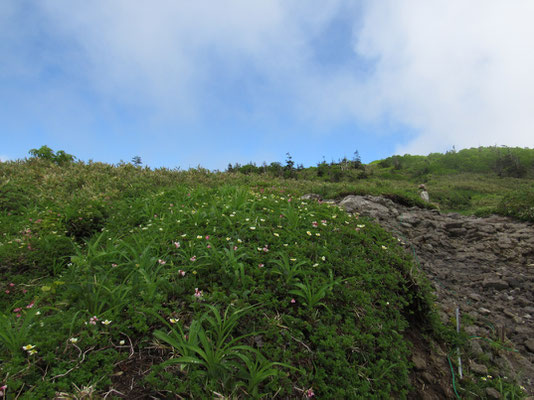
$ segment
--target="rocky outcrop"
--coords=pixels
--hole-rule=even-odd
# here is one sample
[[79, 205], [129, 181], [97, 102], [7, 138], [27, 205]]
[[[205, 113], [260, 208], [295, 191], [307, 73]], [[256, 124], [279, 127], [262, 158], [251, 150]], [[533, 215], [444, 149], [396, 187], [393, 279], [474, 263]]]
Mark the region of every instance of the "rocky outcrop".
[[[338, 202], [339, 206], [348, 212], [372, 218], [401, 240], [410, 251], [414, 251], [420, 267], [432, 282], [444, 321], [454, 317], [454, 310], [459, 307], [465, 320], [474, 321], [466, 328], [471, 336], [506, 342], [502, 347], [513, 346], [518, 352], [493, 351], [486, 340], [473, 340], [475, 351], [492, 352], [490, 356], [496, 364], [515, 372], [530, 393], [534, 395], [534, 225], [498, 216], [481, 218], [453, 213], [445, 214], [433, 209], [409, 208], [382, 197], [350, 195]], [[474, 370], [481, 371], [477, 366]], [[473, 361], [472, 365], [479, 365]]]

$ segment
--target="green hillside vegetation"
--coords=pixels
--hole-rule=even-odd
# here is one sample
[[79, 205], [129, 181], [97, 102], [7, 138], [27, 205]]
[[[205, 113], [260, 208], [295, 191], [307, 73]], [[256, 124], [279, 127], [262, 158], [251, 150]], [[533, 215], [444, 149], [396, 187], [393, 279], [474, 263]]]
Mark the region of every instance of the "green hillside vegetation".
[[[365, 166], [355, 160], [348, 169], [337, 164], [323, 166], [323, 175], [317, 176], [318, 168], [281, 167], [281, 171], [230, 172], [211, 172], [200, 168], [187, 171], [141, 168], [141, 160], [114, 166], [97, 162], [81, 163], [68, 154], [40, 149], [32, 151], [33, 158], [0, 164], [0, 357], [0, 385], [7, 384], [7, 396], [29, 399], [104, 394], [111, 388], [128, 391], [133, 379], [135, 393], [160, 397], [173, 392], [183, 398], [202, 399], [223, 396], [237, 399], [260, 398], [405, 398], [410, 390], [410, 345], [403, 335], [408, 329], [462, 343], [436, 320], [428, 283], [397, 239], [367, 219], [350, 216], [332, 204], [299, 200], [301, 194], [313, 192], [332, 199], [351, 193], [383, 194], [405, 204], [427, 206], [419, 199], [415, 182], [423, 182], [406, 156], [406, 167], [387, 166], [389, 160]], [[485, 207], [496, 207], [506, 198], [516, 198], [516, 217], [529, 208], [519, 196], [520, 190], [530, 190], [529, 169], [523, 178], [500, 178], [480, 172], [487, 180], [466, 178], [465, 187], [492, 198]], [[425, 173], [431, 196], [447, 185], [460, 184], [449, 175]], [[328, 181], [331, 171], [343, 172], [336, 183]], [[457, 176], [471, 177], [467, 171], [457, 171]], [[499, 178], [507, 189], [498, 191]]]
[[[486, 216], [493, 213], [508, 216], [527, 221], [534, 221], [534, 149], [498, 147], [481, 147], [457, 151], [453, 150], [444, 154], [434, 153], [427, 156], [394, 156], [365, 165], [361, 162], [357, 151], [351, 160], [345, 158], [336, 162], [322, 162], [313, 168], [294, 167], [294, 163], [289, 157], [285, 165], [275, 163], [258, 167], [253, 164], [229, 166], [229, 171], [237, 171], [243, 174], [256, 174], [308, 181], [328, 183], [319, 190], [326, 196], [338, 196], [349, 193], [383, 195], [393, 198], [394, 200], [424, 207], [431, 206], [439, 207], [443, 212], [451, 211], [482, 216]], [[424, 183], [433, 205], [426, 205], [419, 201], [417, 190], [418, 185]]]

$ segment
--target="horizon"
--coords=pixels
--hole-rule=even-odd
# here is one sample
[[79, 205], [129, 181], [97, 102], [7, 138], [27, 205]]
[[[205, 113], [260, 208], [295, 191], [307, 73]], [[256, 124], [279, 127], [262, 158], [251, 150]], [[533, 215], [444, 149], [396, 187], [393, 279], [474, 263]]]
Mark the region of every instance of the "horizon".
[[[94, 163], [104, 163], [115, 167], [126, 164], [131, 164], [136, 166], [153, 170], [160, 169], [176, 170], [185, 171], [199, 169], [205, 169], [212, 173], [223, 172], [228, 172], [228, 167], [238, 168], [248, 165], [253, 165], [258, 167], [269, 166], [276, 163], [282, 166], [286, 165], [288, 159], [287, 155], [291, 156], [291, 160], [294, 165], [294, 170], [303, 167], [304, 169], [316, 167], [323, 162], [332, 165], [338, 164], [344, 161], [344, 157], [328, 160], [324, 159], [316, 162], [314, 164], [306, 165], [293, 158], [291, 154], [286, 154], [285, 160], [280, 160], [256, 162], [252, 161], [246, 163], [228, 162], [225, 168], [216, 168], [212, 169], [204, 167], [201, 163], [194, 166], [188, 166], [188, 168], [176, 167], [169, 167], [164, 165], [156, 167], [145, 164], [141, 157], [137, 155], [133, 156], [130, 160], [120, 160], [114, 163], [91, 159], [85, 160], [79, 158], [75, 155], [66, 153], [67, 156], [74, 156], [73, 162], [81, 162], [85, 164]], [[454, 146], [445, 152], [435, 152], [424, 155], [409, 154], [399, 155], [393, 155], [381, 159], [377, 159], [365, 162], [358, 152], [353, 153], [352, 157], [345, 157], [346, 161], [353, 161], [358, 160], [364, 165], [368, 165], [374, 163], [393, 157], [427, 157], [434, 154], [438, 154], [445, 155], [451, 153], [459, 153], [464, 150], [489, 149], [508, 149], [512, 150], [517, 149], [534, 150], [534, 148], [526, 147], [510, 147], [505, 145], [486, 146], [458, 149]], [[30, 149], [27, 156], [23, 158], [13, 160], [0, 158], [0, 162], [8, 162], [25, 161], [35, 157], [30, 151], [38, 150], [43, 147], [47, 147], [55, 154], [64, 149], [52, 149], [48, 146], [44, 145], [39, 148]], [[136, 164], [136, 157], [139, 157], [140, 164]], [[42, 156], [37, 156], [37, 158], [42, 158]]]
[[338, 0], [303, 2], [297, 0], [248, 2], [235, 0], [223, 4], [161, 1], [157, 7], [144, 1], [133, 6], [124, 0], [80, 2], [61, 0], [34, 2], [11, 0], [0, 3], [0, 115], [2, 123], [0, 161], [27, 158], [29, 149], [45, 145], [71, 154], [83, 161], [96, 160], [113, 165], [137, 156], [150, 168], [189, 169], [199, 165], [210, 170], [224, 170], [229, 163], [283, 163], [288, 152], [296, 163], [309, 167], [325, 160], [351, 159], [356, 150], [365, 164], [395, 155], [420, 155], [483, 146], [533, 147], [534, 103], [534, 55], [528, 38], [534, 35], [528, 16], [534, 14], [534, 2], [519, 0], [503, 4], [497, 1], [438, 1], [431, 4], [418, 0], [403, 3]]

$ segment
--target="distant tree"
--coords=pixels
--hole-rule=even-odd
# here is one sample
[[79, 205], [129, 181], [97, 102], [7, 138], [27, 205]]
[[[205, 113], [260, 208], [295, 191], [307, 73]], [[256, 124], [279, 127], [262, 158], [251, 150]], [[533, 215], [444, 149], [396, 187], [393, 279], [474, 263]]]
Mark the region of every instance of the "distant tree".
[[34, 157], [46, 160], [53, 161], [55, 157], [54, 151], [46, 145], [42, 145], [39, 149], [31, 149], [28, 153]]
[[56, 154], [52, 149], [45, 145], [37, 149], [30, 149], [29, 154], [36, 158], [50, 161], [60, 165], [71, 162], [75, 160], [74, 156], [67, 153], [60, 149]]
[[142, 160], [140, 156], [137, 155], [132, 158], [132, 162], [137, 168], [137, 166], [141, 166], [142, 164]]
[[273, 162], [267, 167], [267, 171], [275, 176], [282, 176], [284, 171], [284, 169], [281, 164], [282, 163], [277, 162]]
[[295, 172], [294, 164], [295, 164], [293, 160], [292, 161], [292, 157], [289, 152], [287, 153], [286, 154], [287, 158], [286, 159], [286, 164], [284, 167], [284, 177], [286, 178], [290, 178], [294, 177], [294, 170]]
[[323, 156], [323, 161], [317, 164], [317, 176], [320, 177], [327, 175], [329, 166], [328, 165], [324, 159], [324, 157]]
[[393, 166], [395, 170], [399, 170], [402, 169], [401, 158], [400, 156], [396, 155], [392, 157], [392, 160]]
[[357, 149], [354, 153], [352, 161], [352, 168], [355, 169], [360, 169], [362, 166], [361, 158]]
[[287, 158], [286, 159], [286, 164], [284, 168], [287, 171], [293, 171], [295, 162], [292, 159], [292, 157], [289, 152], [287, 153], [286, 154]]
[[499, 153], [494, 168], [498, 175], [502, 177], [510, 177], [521, 178], [525, 176], [527, 172], [527, 168], [521, 163], [519, 157], [508, 149], [508, 151], [503, 155]]
[[230, 172], [230, 173], [234, 171], [234, 169], [231, 163], [229, 163], [227, 167], [226, 172]]
[[239, 172], [240, 172], [247, 175], [253, 173], [258, 173], [258, 167], [252, 162], [248, 162], [250, 163], [246, 164], [239, 168]]
[[350, 166], [349, 160], [345, 157], [339, 162], [341, 170], [342, 171], [344, 171], [349, 169], [349, 164]]

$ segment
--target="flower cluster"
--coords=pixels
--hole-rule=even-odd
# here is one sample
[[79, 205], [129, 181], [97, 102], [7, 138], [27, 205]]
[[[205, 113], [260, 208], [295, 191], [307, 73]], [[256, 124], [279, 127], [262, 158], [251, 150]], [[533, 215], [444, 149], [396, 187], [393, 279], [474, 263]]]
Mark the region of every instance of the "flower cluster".
[[28, 355], [32, 355], [37, 353], [37, 350], [35, 350], [35, 345], [29, 344], [28, 345], [22, 346], [22, 349], [26, 351], [27, 351]]

